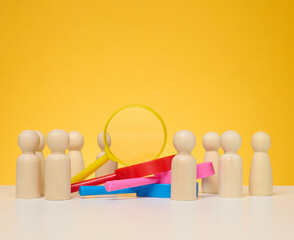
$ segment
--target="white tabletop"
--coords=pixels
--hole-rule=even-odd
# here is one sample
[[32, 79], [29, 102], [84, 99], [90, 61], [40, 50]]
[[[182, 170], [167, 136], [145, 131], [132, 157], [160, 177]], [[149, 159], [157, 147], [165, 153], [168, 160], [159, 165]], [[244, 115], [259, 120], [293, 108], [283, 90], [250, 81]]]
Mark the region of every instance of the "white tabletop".
[[[223, 199], [213, 195], [207, 195], [201, 194], [196, 201], [186, 202], [178, 202], [168, 199], [127, 197], [109, 198], [85, 198], [74, 196], [72, 200], [66, 201], [47, 201], [43, 199], [23, 200], [15, 199], [15, 186], [0, 186], [0, 239], [52, 239], [56, 240], [75, 239], [84, 240], [99, 239], [103, 240], [112, 239], [179, 239], [183, 240], [190, 239], [212, 239], [216, 240], [223, 239], [256, 239], [260, 240], [281, 239], [294, 239], [294, 186], [280, 186], [274, 188], [274, 195], [270, 197], [252, 197], [245, 193], [243, 199]], [[247, 187], [244, 187], [244, 192], [247, 192]]]

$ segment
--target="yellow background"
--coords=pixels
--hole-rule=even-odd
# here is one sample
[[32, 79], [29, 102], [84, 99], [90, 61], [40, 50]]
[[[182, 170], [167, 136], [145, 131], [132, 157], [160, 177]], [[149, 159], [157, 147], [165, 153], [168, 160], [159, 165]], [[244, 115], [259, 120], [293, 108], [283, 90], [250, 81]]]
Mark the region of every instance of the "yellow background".
[[[294, 85], [293, 46], [293, 1], [247, 1], [197, 1], [193, 0], [170, 1], [138, 1], [104, 1], [40, 0], [30, 1], [0, 0], [0, 77], [1, 131], [0, 184], [15, 184], [16, 159], [21, 152], [17, 145], [17, 137], [20, 132], [27, 129], [41, 130], [46, 136], [51, 129], [60, 128], [69, 131], [76, 130], [84, 133], [85, 145], [82, 152], [87, 165], [94, 160], [99, 151], [96, 140], [107, 119], [113, 111], [124, 105], [134, 103], [145, 104], [155, 109], [165, 120], [168, 130], [168, 144], [164, 154], [173, 154], [172, 137], [177, 130], [186, 129], [194, 132], [198, 142], [193, 153], [198, 162], [202, 162], [204, 154], [202, 138], [207, 131], [215, 131], [221, 134], [227, 130], [234, 130], [240, 133], [243, 141], [240, 151], [244, 164], [244, 185], [248, 184], [250, 164], [253, 153], [250, 145], [251, 137], [256, 131], [263, 130], [270, 134], [272, 141], [270, 152], [275, 185], [294, 185], [293, 98]], [[46, 146], [45, 155], [50, 152]]]

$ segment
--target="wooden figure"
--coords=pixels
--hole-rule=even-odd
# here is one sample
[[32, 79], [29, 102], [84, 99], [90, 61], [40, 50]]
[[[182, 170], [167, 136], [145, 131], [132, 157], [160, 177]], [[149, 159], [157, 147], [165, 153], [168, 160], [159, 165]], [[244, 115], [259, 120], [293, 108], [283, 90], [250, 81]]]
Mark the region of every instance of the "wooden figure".
[[[113, 174], [118, 167], [118, 163], [110, 160], [108, 160], [104, 165], [95, 171], [95, 177], [99, 177], [110, 174]], [[103, 132], [101, 132], [98, 136], [97, 141], [99, 148], [100, 146], [101, 152], [97, 155], [96, 160], [106, 153], [104, 152], [105, 147], [103, 139]], [[111, 139], [109, 134], [107, 133], [106, 139], [107, 141], [108, 146], [112, 145], [111, 144]]]
[[220, 136], [215, 132], [209, 132], [203, 136], [203, 146], [206, 151], [204, 158], [204, 162], [212, 162], [214, 168], [215, 174], [215, 175], [208, 177], [202, 179], [202, 192], [205, 193], [215, 194], [218, 193], [218, 177], [219, 163], [219, 159], [220, 159], [218, 151], [220, 147]]
[[184, 201], [191, 200], [196, 200], [196, 162], [195, 158], [190, 155], [196, 144], [196, 138], [194, 134], [190, 131], [186, 130], [183, 130], [176, 133], [173, 139], [173, 145], [177, 151], [177, 155], [172, 159], [171, 170], [171, 199], [174, 200]]
[[71, 177], [73, 177], [84, 169], [84, 162], [81, 150], [84, 144], [84, 139], [81, 133], [77, 131], [73, 131], [69, 133], [69, 144], [68, 148], [69, 150], [68, 155], [71, 161]]
[[44, 134], [38, 131], [34, 131], [39, 135], [40, 141], [40, 142], [35, 153], [40, 160], [41, 166], [41, 184], [41, 196], [44, 196], [44, 176], [45, 160], [43, 152], [43, 150], [46, 144], [46, 140]]
[[252, 138], [251, 144], [254, 151], [254, 153], [251, 164], [249, 183], [249, 192], [251, 195], [264, 196], [272, 195], [273, 191], [273, 181], [271, 165], [270, 159], [268, 153], [271, 145], [271, 141], [270, 136], [266, 133], [261, 131], [254, 134]]
[[68, 147], [69, 142], [69, 138], [68, 133], [63, 130], [58, 129], [56, 130], [52, 130], [48, 135], [47, 140], [47, 144], [50, 150], [51, 150], [51, 154], [46, 158], [45, 165], [45, 200], [69, 200], [71, 197], [71, 163], [69, 157], [65, 153], [65, 151]]
[[18, 140], [18, 144], [22, 151], [22, 154], [18, 157], [17, 161], [16, 172], [16, 198], [41, 198], [41, 164], [40, 159], [36, 156], [35, 151], [39, 145], [40, 139], [38, 134], [35, 131], [27, 130], [19, 134]]
[[243, 166], [242, 159], [237, 153], [237, 152], [241, 146], [241, 136], [237, 132], [233, 131], [225, 131], [221, 136], [221, 146], [225, 153], [220, 157], [219, 170], [219, 196], [225, 198], [241, 198], [243, 195]]

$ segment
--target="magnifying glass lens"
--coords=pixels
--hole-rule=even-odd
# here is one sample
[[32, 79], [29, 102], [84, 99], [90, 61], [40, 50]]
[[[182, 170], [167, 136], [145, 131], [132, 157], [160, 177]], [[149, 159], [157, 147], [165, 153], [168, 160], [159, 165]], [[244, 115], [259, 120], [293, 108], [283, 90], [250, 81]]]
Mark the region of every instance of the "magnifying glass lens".
[[134, 108], [127, 108], [117, 113], [111, 120], [108, 125], [107, 130], [111, 137], [111, 145], [110, 150], [115, 157], [127, 164], [135, 164], [155, 159], [161, 151], [165, 139], [164, 130], [162, 124], [156, 116], [151, 112], [145, 109], [133, 107]]

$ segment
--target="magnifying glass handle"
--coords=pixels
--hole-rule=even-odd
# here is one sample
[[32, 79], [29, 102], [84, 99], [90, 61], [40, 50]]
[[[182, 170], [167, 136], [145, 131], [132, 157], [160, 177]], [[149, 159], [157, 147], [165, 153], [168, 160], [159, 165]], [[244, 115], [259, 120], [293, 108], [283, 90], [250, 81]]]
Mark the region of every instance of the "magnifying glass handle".
[[[95, 195], [119, 194], [132, 193], [137, 193], [138, 198], [139, 197], [144, 197], [165, 198], [170, 198], [170, 194], [171, 186], [170, 184], [149, 184], [151, 185], [146, 185], [138, 187], [129, 188], [115, 191], [107, 192], [104, 186], [81, 186], [79, 192], [80, 196]], [[198, 198], [198, 181], [196, 184], [196, 195]]]
[[212, 162], [205, 162], [203, 163], [197, 164], [197, 179], [200, 179], [205, 178], [211, 176], [215, 174], [214, 168]]
[[91, 186], [103, 184], [108, 181], [117, 180], [117, 176], [114, 172], [114, 174], [111, 174], [103, 176], [96, 178], [91, 179], [76, 183], [72, 184], [71, 185], [71, 191], [72, 193], [78, 191], [81, 186]]
[[[157, 173], [154, 177], [132, 178], [128, 179], [118, 180], [109, 181], [105, 183], [105, 189], [108, 191], [113, 191], [132, 187], [136, 187], [146, 185], [158, 183], [165, 184], [170, 184], [171, 182], [171, 170], [168, 171], [159, 173]], [[215, 174], [212, 162], [207, 162], [203, 163], [197, 164], [197, 179], [200, 179], [205, 178], [211, 176]]]
[[95, 171], [100, 167], [105, 164], [108, 160], [107, 156], [105, 154], [103, 155], [87, 167], [79, 173], [73, 177], [72, 176], [71, 182], [72, 184], [78, 182], [82, 181], [88, 177], [91, 174]]
[[154, 177], [136, 178], [120, 180], [117, 180], [109, 181], [105, 183], [105, 187], [106, 191], [111, 192], [109, 191], [114, 191], [118, 190], [123, 189], [140, 186], [152, 184], [157, 183], [159, 182], [160, 178], [156, 176]]
[[124, 189], [116, 191], [108, 192], [106, 190], [104, 186], [81, 186], [79, 190], [79, 192], [80, 196], [95, 195], [99, 195], [116, 194], [123, 194], [132, 193], [136, 193], [140, 190], [139, 189], [138, 187]]

